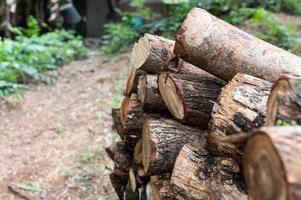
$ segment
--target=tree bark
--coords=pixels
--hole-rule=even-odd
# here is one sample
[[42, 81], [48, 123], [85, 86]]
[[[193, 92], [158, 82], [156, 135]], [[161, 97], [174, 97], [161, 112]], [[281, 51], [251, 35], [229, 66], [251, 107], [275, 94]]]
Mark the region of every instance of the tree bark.
[[174, 53], [187, 61], [225, 80], [230, 80], [238, 73], [242, 73], [247, 74], [267, 80], [271, 81], [275, 81], [282, 75], [288, 74], [293, 76], [297, 76], [301, 75], [301, 58], [297, 56], [261, 40], [213, 16], [203, 9], [195, 8], [190, 11], [179, 30], [175, 44]]
[[114, 145], [114, 146], [106, 148], [107, 153], [114, 162], [114, 171], [113, 169], [114, 174], [118, 175], [119, 176], [128, 176], [129, 171], [131, 163], [132, 163], [132, 156], [130, 152], [125, 148], [122, 142], [119, 142]]
[[174, 200], [175, 198], [170, 181], [170, 174], [162, 174], [164, 175], [160, 175], [152, 176], [150, 182], [151, 192], [152, 200]]
[[301, 127], [293, 127], [266, 127], [259, 130], [255, 130], [250, 138], [248, 139], [244, 154], [243, 165], [245, 178], [247, 185], [250, 199], [259, 199], [263, 200], [272, 199], [276, 200], [285, 199], [301, 199], [301, 176], [300, 172], [301, 168], [301, 161], [300, 157], [301, 153]]
[[237, 74], [229, 84], [224, 87], [212, 111], [212, 119], [209, 125], [209, 130], [208, 145], [210, 152], [216, 155], [238, 156], [242, 153], [231, 144], [225, 141], [227, 135], [234, 135], [243, 132], [247, 132], [254, 128], [256, 128], [264, 126], [266, 111], [266, 104], [271, 87], [271, 83], [245, 74]]
[[239, 176], [239, 166], [233, 159], [218, 157], [212, 157], [203, 146], [198, 148], [192, 146], [192, 145], [187, 144], [184, 145], [177, 158], [171, 178], [171, 183], [172, 181], [176, 199], [186, 199], [195, 200], [199, 199], [230, 200], [244, 200], [248, 199], [246, 193], [242, 190], [243, 184]]
[[158, 82], [160, 92], [165, 103], [169, 110], [176, 119], [182, 123], [206, 128], [208, 127], [208, 123], [211, 117], [211, 113], [214, 103], [217, 99], [224, 84], [221, 80], [205, 72], [202, 74], [195, 75], [191, 74], [166, 73], [162, 73], [159, 75]]
[[128, 180], [128, 176], [121, 176], [114, 174], [116, 173], [111, 173], [110, 176], [110, 180], [113, 187], [115, 191], [119, 198], [120, 199], [124, 199], [124, 192], [125, 192]]
[[138, 99], [141, 103], [141, 107], [142, 106], [144, 110], [151, 111], [166, 111], [167, 109], [158, 88], [157, 77], [156, 75], [144, 75], [139, 77], [138, 89], [137, 90]]
[[146, 74], [146, 72], [139, 70], [138, 71], [135, 67], [131, 67], [129, 70], [128, 74], [128, 78], [126, 84], [126, 86], [124, 90], [124, 96], [126, 96], [130, 97], [132, 93], [137, 93], [137, 89], [139, 77]]
[[187, 143], [203, 143], [206, 132], [202, 130], [186, 126], [183, 125], [173, 120], [164, 118], [146, 118], [143, 128], [142, 139], [142, 144], [143, 162], [144, 170], [147, 175], [156, 175], [171, 172], [178, 153], [183, 145]]
[[136, 143], [141, 137], [142, 130], [144, 119], [143, 113], [140, 102], [138, 101], [137, 96], [136, 94], [132, 94], [130, 98], [129, 97], [125, 97], [121, 107], [121, 113], [120, 111], [121, 116], [121, 120], [123, 127], [123, 136], [124, 134], [123, 140], [125, 144], [125, 146], [129, 148], [129, 149], [133, 149], [136, 144]]
[[132, 53], [132, 60], [133, 66], [137, 69], [139, 69], [151, 74], [155, 74], [165, 69], [169, 63], [175, 56], [173, 52], [175, 42], [161, 37], [149, 34], [146, 34], [134, 45]]
[[113, 107], [112, 111], [113, 127], [113, 129], [115, 129], [120, 137], [121, 138], [123, 138], [124, 137], [123, 132], [123, 127], [120, 117], [120, 109], [114, 109]]
[[301, 78], [296, 79], [284, 77], [282, 77], [274, 84], [270, 95], [268, 100], [267, 109], [266, 126], [281, 125], [297, 125], [295, 124], [301, 125]]

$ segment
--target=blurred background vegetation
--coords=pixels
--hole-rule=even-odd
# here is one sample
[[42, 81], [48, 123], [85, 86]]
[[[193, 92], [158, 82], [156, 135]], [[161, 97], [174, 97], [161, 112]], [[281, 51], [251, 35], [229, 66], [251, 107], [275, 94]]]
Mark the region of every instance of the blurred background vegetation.
[[130, 6], [133, 11], [129, 12], [121, 12], [122, 18], [120, 22], [109, 22], [104, 26], [105, 34], [103, 37], [104, 43], [102, 50], [108, 54], [117, 53], [125, 50], [142, 35], [146, 32], [163, 36], [172, 39], [176, 36], [176, 33], [181, 23], [191, 8], [198, 7], [205, 9], [214, 15], [236, 26], [238, 26], [264, 40], [292, 52], [296, 52], [300, 44], [300, 39], [296, 26], [285, 24], [280, 21], [275, 13], [285, 13], [288, 15], [301, 15], [301, 0], [185, 0], [180, 3], [168, 6], [167, 14], [163, 15], [152, 10], [146, 6], [144, 0], [132, 0]]
[[[97, 36], [101, 44], [101, 51], [107, 54], [116, 54], [127, 50], [146, 32], [159, 35], [167, 38], [174, 39], [178, 29], [188, 12], [194, 7], [199, 7], [205, 9], [214, 15], [262, 39], [296, 54], [301, 55], [300, 41], [301, 35], [301, 0], [162, 0], [158, 0], [164, 9], [153, 9], [149, 4], [150, 0], [104, 0], [104, 5], [111, 6], [107, 10], [108, 14], [104, 18], [106, 23], [96, 25], [104, 35]], [[0, 96], [4, 96], [23, 89], [28, 83], [37, 82], [52, 83], [55, 78], [45, 72], [55, 69], [75, 59], [85, 57], [86, 51], [82, 37], [78, 35], [79, 31], [73, 27], [73, 31], [67, 31], [62, 28], [64, 23], [59, 14], [60, 6], [72, 0], [6, 0], [0, 2], [0, 35], [4, 36], [0, 39]], [[299, 27], [290, 21], [291, 17], [299, 23]], [[123, 2], [123, 6], [116, 6], [115, 2]], [[81, 22], [87, 21], [87, 16], [82, 16]], [[89, 17], [95, 21], [94, 15]], [[75, 5], [77, 0], [73, 0]]]

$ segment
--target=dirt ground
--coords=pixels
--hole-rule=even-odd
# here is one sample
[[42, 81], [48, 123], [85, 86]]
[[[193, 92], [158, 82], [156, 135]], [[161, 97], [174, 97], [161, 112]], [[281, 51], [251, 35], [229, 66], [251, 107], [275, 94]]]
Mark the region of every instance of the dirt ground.
[[113, 98], [116, 85], [115, 80], [120, 78], [120, 71], [126, 71], [128, 64], [128, 54], [123, 54], [117, 57], [109, 58], [102, 55], [97, 51], [91, 51], [86, 60], [76, 61], [54, 73], [59, 78], [54, 85], [43, 85], [29, 86], [29, 89], [19, 94], [9, 97], [8, 102], [2, 99], [0, 109], [0, 199], [4, 200], [27, 199], [34, 200], [38, 199], [55, 200], [61, 200], [65, 199], [72, 200], [88, 200], [117, 199], [110, 184], [108, 176], [112, 169], [112, 163], [104, 151], [104, 147], [112, 143], [117, 137], [111, 128], [111, 107]]

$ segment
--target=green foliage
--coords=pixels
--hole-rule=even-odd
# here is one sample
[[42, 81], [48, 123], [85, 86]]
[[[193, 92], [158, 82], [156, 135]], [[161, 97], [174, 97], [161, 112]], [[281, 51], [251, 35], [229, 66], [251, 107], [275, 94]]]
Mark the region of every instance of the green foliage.
[[22, 184], [18, 185], [18, 187], [24, 190], [25, 190], [36, 193], [41, 192], [42, 190], [38, 182], [28, 182], [30, 183]]
[[30, 16], [27, 21], [27, 27], [25, 28], [13, 28], [12, 31], [19, 36], [31, 37], [35, 36], [39, 36], [40, 34], [40, 29], [39, 24], [36, 19], [32, 16]]
[[278, 119], [276, 122], [276, 126], [297, 126], [298, 124], [298, 122], [294, 120], [289, 120], [291, 121]]
[[291, 51], [295, 50], [300, 43], [300, 40], [295, 37], [294, 34], [296, 30], [296, 27], [292, 26], [286, 26], [281, 24], [278, 20], [276, 16], [275, 16], [271, 13], [263, 9], [259, 9], [255, 10], [252, 18], [256, 29], [257, 30], [256, 36], [275, 45], [285, 49]]
[[301, 1], [299, 0], [282, 0], [281, 6], [281, 10], [287, 13], [297, 15], [301, 15]]
[[110, 54], [122, 51], [130, 45], [136, 40], [139, 35], [133, 26], [131, 26], [125, 23], [118, 23], [110, 22], [112, 23], [105, 24], [104, 29], [105, 27], [105, 34], [103, 37], [104, 41], [104, 45], [102, 49], [105, 53]]
[[19, 29], [19, 32], [33, 35], [31, 37], [27, 37], [22, 34], [17, 36], [15, 40], [7, 39], [0, 39], [0, 95], [8, 95], [21, 88], [23, 84], [27, 83], [32, 80], [35, 81], [40, 81], [46, 83], [53, 83], [53, 78], [42, 73], [48, 70], [56, 69], [61, 65], [81, 56], [85, 55], [86, 50], [84, 47], [80, 37], [75, 36], [73, 33], [62, 30], [52, 32], [39, 36], [36, 31], [27, 31], [24, 29]]

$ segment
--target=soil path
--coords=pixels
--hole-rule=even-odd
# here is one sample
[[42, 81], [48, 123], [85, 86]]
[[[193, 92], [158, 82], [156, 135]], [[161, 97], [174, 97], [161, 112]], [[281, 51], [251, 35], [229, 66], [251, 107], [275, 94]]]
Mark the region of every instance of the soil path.
[[73, 62], [57, 71], [58, 81], [53, 85], [42, 85], [33, 86], [22, 94], [9, 97], [13, 104], [1, 110], [0, 123], [0, 200], [33, 199], [59, 200], [63, 199], [78, 200], [116, 199], [108, 177], [112, 166], [104, 151], [104, 147], [110, 144], [114, 138], [112, 134], [110, 101], [112, 100], [112, 87], [121, 70], [128, 66], [128, 55], [126, 54], [109, 59], [97, 52], [92, 51], [85, 60]]

